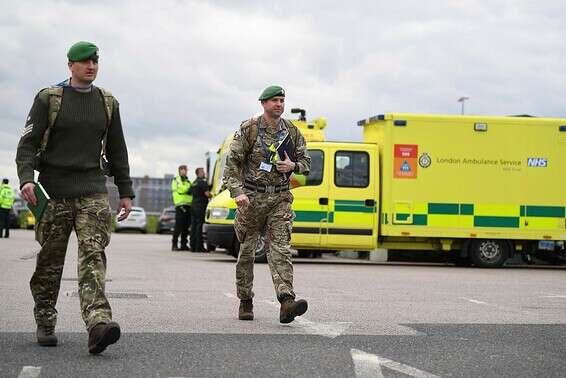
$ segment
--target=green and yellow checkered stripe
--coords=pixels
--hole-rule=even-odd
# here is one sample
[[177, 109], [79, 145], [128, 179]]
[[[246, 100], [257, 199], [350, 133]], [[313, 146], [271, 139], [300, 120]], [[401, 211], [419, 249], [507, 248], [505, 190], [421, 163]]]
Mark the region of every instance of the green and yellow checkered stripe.
[[[294, 210], [296, 215], [295, 222], [320, 222], [321, 220], [325, 220], [329, 223], [333, 223], [336, 214], [346, 214], [355, 216], [355, 213], [365, 214], [370, 213], [375, 213], [377, 210], [377, 206], [367, 206], [364, 200], [334, 200], [334, 210], [329, 211], [309, 210]], [[229, 209], [229, 213], [227, 217], [228, 220], [235, 220], [235, 209]]]
[[[445, 227], [491, 227], [542, 229], [565, 228], [566, 206], [513, 205], [473, 204], [441, 203], [418, 203], [413, 205], [412, 214], [403, 211], [394, 213], [393, 224], [400, 224], [422, 226]], [[386, 216], [384, 222], [387, 223]]]

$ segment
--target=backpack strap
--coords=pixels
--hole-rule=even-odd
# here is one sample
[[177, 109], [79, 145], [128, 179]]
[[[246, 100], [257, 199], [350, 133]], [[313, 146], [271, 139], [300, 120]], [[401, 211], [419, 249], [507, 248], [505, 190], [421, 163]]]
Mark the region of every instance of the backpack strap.
[[101, 87], [96, 87], [100, 92], [103, 98], [105, 109], [107, 120], [107, 128], [109, 127], [112, 120], [112, 115], [113, 115], [115, 99], [111, 92]]
[[298, 131], [296, 126], [290, 121], [286, 119], [283, 118], [283, 121], [286, 126], [288, 130], [292, 141], [293, 141], [293, 145], [296, 146], [297, 144], [297, 138], [298, 134], [297, 131]]
[[254, 144], [258, 137], [259, 131], [258, 132], [259, 124], [259, 117], [253, 117], [248, 120], [242, 122], [240, 126], [240, 130], [248, 129], [247, 132], [247, 136], [248, 148], [245, 154], [249, 155], [252, 152]]
[[44, 153], [49, 139], [50, 133], [55, 123], [61, 108], [62, 103], [63, 91], [63, 87], [49, 87], [40, 91], [39, 96], [40, 100], [45, 103], [48, 107], [48, 121], [46, 130], [43, 136], [38, 154], [42, 154]]
[[112, 119], [114, 108], [115, 99], [111, 92], [101, 87], [96, 87], [99, 91], [103, 99], [105, 110], [107, 122], [106, 127], [102, 141], [101, 155], [101, 159], [104, 159], [105, 162], [107, 162], [106, 155], [106, 149], [108, 129], [109, 129]]

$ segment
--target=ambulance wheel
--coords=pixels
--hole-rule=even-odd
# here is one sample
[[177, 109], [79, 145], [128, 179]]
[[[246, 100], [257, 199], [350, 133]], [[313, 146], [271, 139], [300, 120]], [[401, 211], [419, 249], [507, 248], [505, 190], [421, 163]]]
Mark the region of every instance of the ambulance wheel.
[[488, 239], [484, 240], [473, 240], [470, 251], [472, 262], [476, 267], [487, 268], [497, 268], [503, 266], [509, 255], [509, 248], [507, 243], [502, 240], [495, 240]]

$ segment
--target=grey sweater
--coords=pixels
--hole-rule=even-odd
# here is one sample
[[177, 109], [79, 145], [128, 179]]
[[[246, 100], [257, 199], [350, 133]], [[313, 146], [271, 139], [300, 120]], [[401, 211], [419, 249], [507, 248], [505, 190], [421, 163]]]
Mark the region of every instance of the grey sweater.
[[[50, 134], [46, 150], [39, 163], [39, 181], [52, 198], [74, 198], [97, 193], [106, 193], [106, 179], [100, 168], [101, 143], [107, 124], [103, 98], [99, 90], [94, 86], [90, 92], [80, 92], [70, 87], [64, 87], [61, 108]], [[23, 134], [18, 145], [16, 160], [21, 188], [25, 183], [34, 181], [33, 162], [47, 127], [48, 111], [48, 104], [36, 96], [28, 117]], [[134, 197], [129, 171], [128, 156], [121, 123], [118, 104], [116, 101], [107, 137], [106, 154], [121, 198], [126, 197]]]

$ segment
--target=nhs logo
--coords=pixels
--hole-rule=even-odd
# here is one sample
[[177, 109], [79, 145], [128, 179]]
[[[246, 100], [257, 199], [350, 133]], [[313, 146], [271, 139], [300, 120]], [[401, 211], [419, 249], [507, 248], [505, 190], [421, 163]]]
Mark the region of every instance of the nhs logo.
[[548, 160], [545, 158], [528, 158], [528, 166], [531, 167], [547, 167], [548, 165]]

